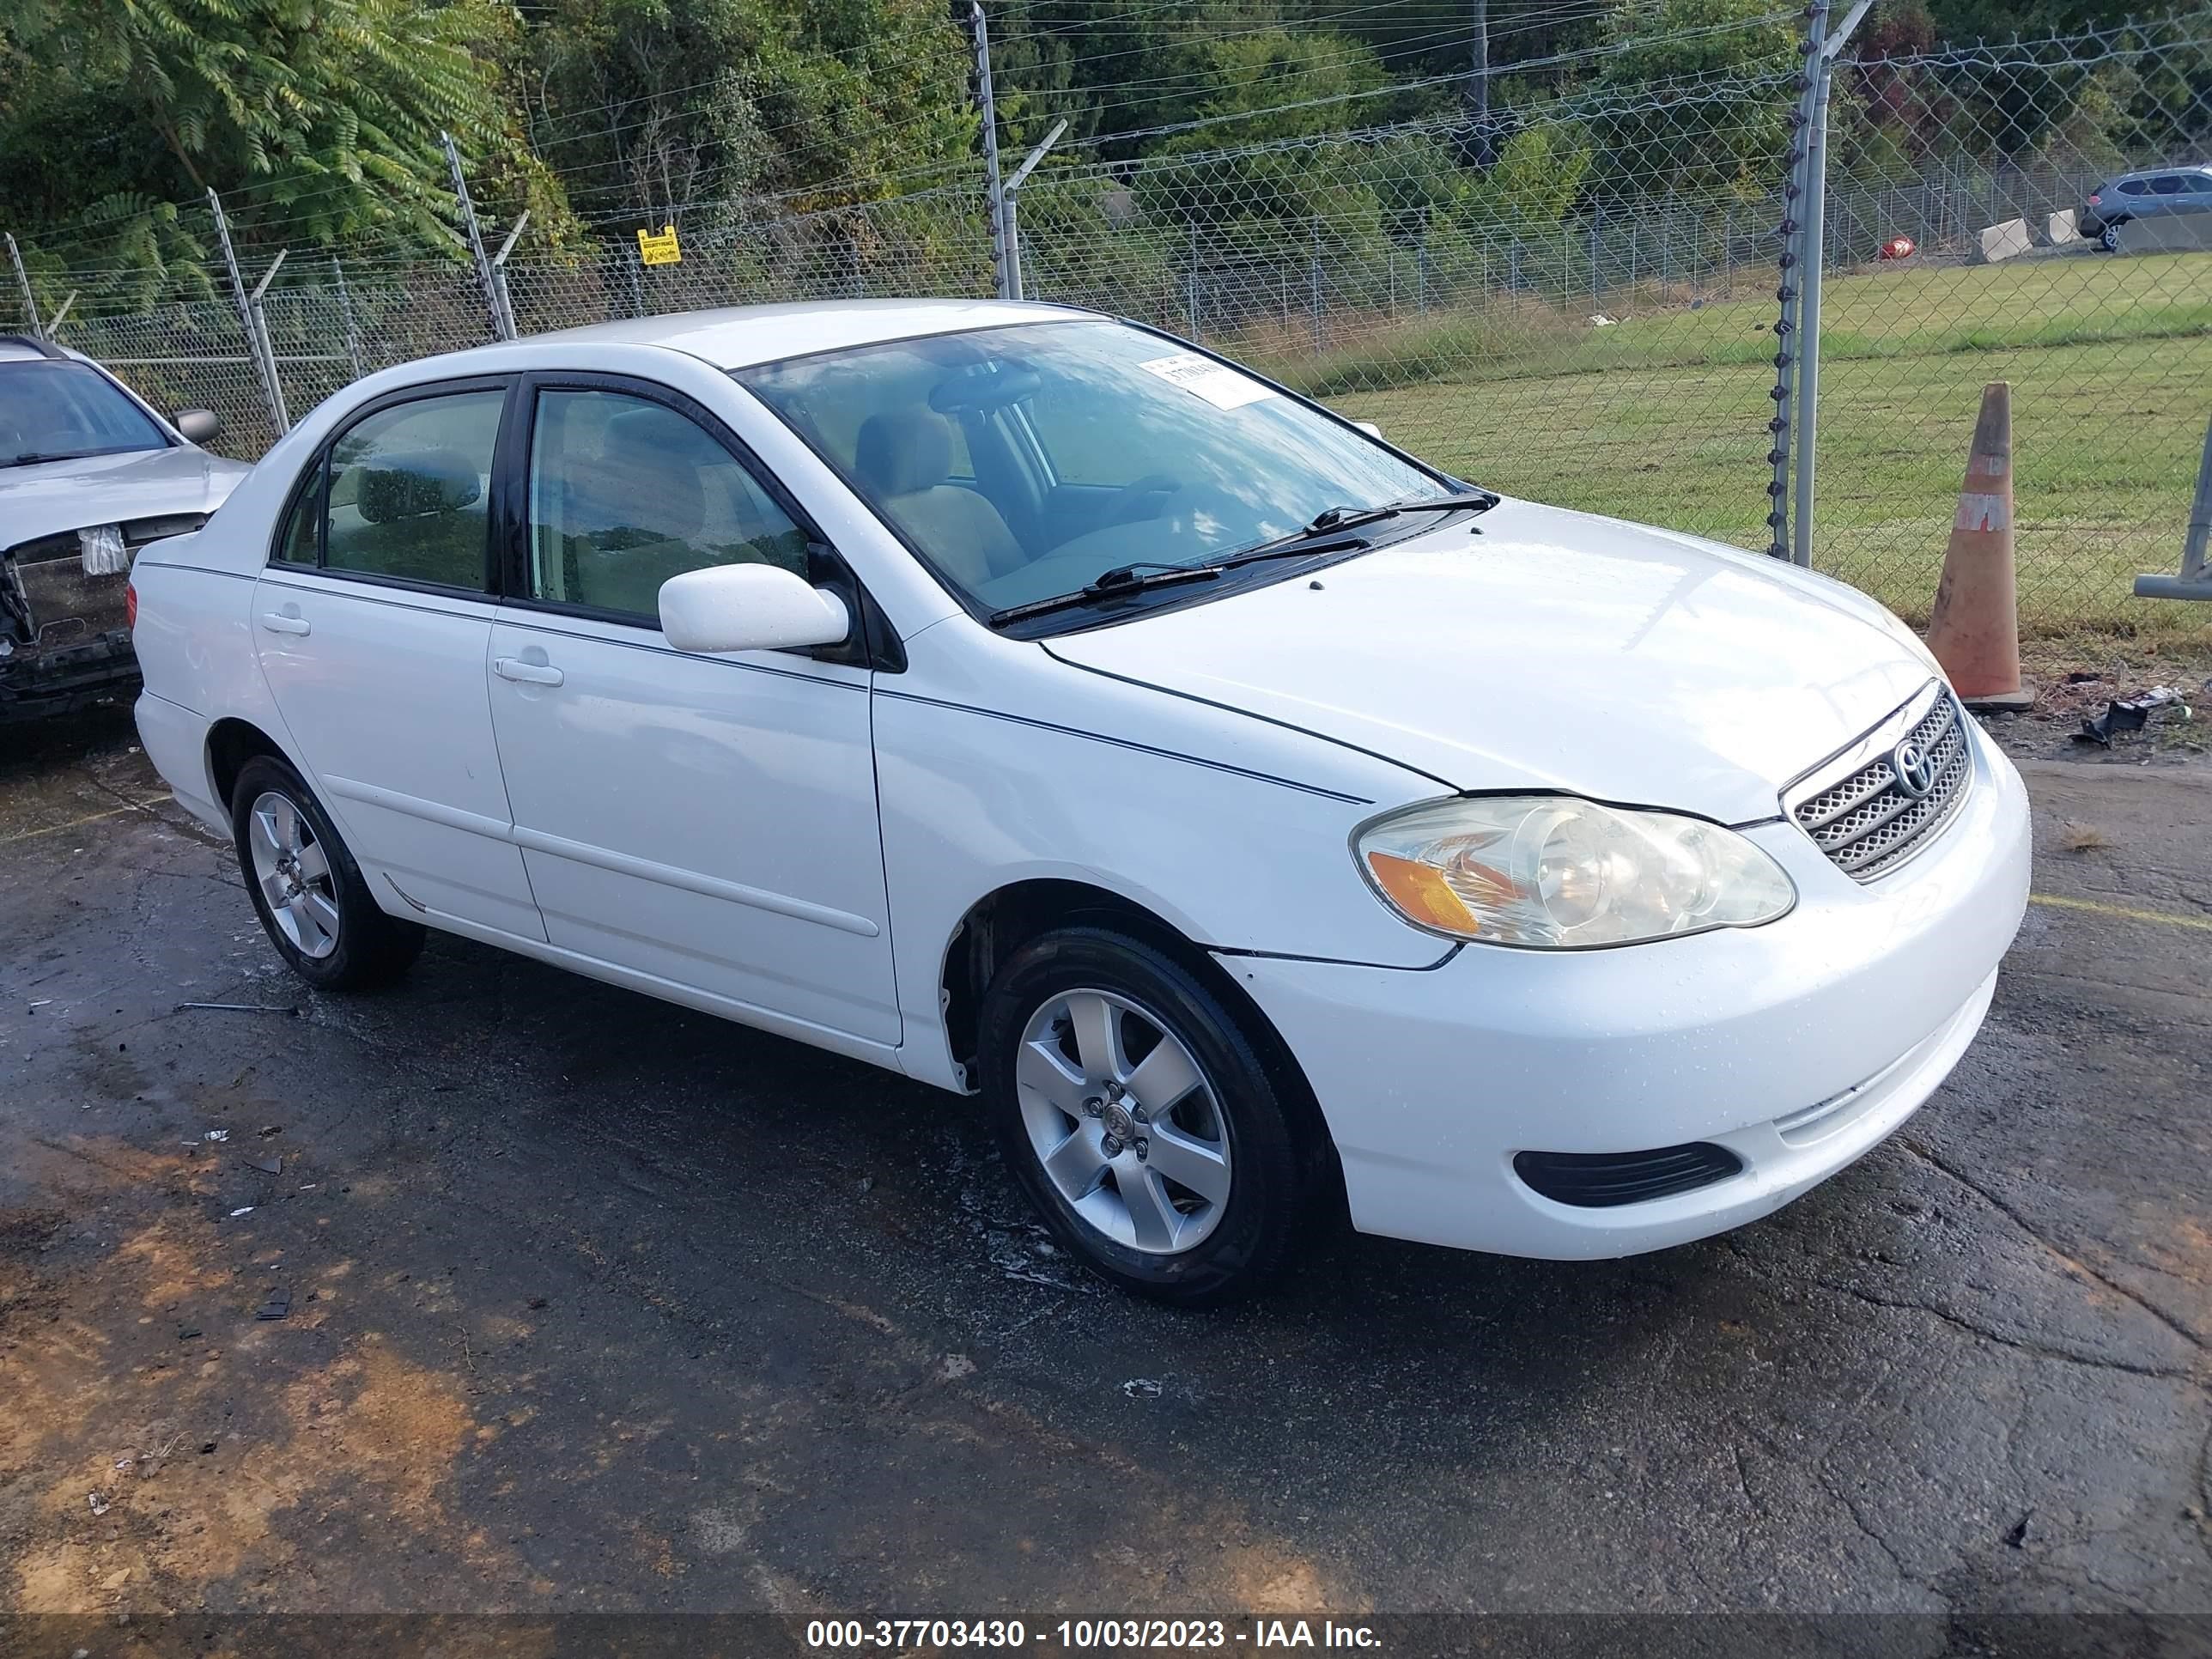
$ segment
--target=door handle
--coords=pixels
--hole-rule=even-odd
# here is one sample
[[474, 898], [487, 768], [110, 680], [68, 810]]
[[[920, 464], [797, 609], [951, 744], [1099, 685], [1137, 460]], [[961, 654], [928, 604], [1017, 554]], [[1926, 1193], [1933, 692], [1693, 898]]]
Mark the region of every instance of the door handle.
[[305, 617], [281, 613], [261, 613], [260, 624], [267, 632], [307, 637], [312, 632], [311, 623]]
[[557, 667], [510, 657], [502, 657], [493, 659], [492, 670], [501, 678], [518, 683], [556, 687], [562, 685], [565, 678], [562, 671]]

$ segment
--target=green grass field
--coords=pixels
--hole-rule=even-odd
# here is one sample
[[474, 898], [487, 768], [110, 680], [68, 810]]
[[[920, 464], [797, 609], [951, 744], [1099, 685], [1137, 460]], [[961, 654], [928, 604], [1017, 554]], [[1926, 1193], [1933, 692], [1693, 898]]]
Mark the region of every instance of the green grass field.
[[[2212, 606], [2135, 600], [2129, 589], [2136, 572], [2176, 568], [2212, 396], [2212, 253], [2038, 258], [1988, 267], [1877, 269], [1829, 279], [1823, 340], [1815, 562], [1918, 623], [1932, 600], [1984, 384], [2011, 381], [2022, 622], [2031, 635], [2094, 633], [2200, 646], [2212, 640]], [[1506, 491], [1763, 546], [1774, 307], [1770, 294], [1698, 308], [1656, 295], [1607, 296], [1614, 327], [1535, 304], [1381, 325], [1318, 356], [1269, 353], [1265, 339], [1249, 343], [1256, 361], [1441, 465]]]

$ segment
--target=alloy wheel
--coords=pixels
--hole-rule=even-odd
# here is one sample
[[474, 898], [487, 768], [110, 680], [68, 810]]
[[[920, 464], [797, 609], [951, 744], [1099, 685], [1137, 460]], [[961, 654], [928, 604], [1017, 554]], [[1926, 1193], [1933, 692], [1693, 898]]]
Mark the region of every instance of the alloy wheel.
[[314, 960], [329, 957], [338, 946], [340, 913], [327, 854], [297, 803], [272, 790], [257, 796], [250, 810], [248, 839], [254, 876], [276, 927], [302, 956]]
[[1152, 1255], [1176, 1255], [1195, 1248], [1221, 1220], [1231, 1188], [1231, 1146], [1218, 1096], [1189, 1049], [1158, 1017], [1128, 999], [1104, 990], [1081, 988], [1048, 997], [1029, 1018], [1017, 1057], [1015, 1082], [1023, 1124], [1046, 1176], [1082, 1220], [1117, 1244]]

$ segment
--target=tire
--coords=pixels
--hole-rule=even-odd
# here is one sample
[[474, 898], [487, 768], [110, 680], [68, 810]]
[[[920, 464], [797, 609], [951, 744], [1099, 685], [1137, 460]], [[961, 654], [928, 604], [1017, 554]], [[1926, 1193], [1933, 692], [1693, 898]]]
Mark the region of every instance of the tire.
[[1132, 1292], [1185, 1306], [1218, 1304], [1259, 1291], [1286, 1267], [1315, 1198], [1319, 1158], [1279, 1077], [1238, 1018], [1185, 963], [1157, 946], [1103, 927], [1074, 926], [1044, 934], [1018, 949], [996, 974], [979, 1007], [979, 1060], [984, 1103], [1008, 1164], [1062, 1245], [1103, 1277]]
[[392, 917], [377, 907], [361, 871], [313, 793], [288, 763], [263, 755], [245, 763], [231, 796], [235, 850], [256, 913], [279, 954], [298, 976], [325, 992], [364, 990], [388, 985], [402, 976], [421, 951], [426, 937], [422, 927]]
[[2119, 222], [2106, 222], [2100, 228], [2096, 238], [2099, 248], [2107, 252], [2117, 252], [2120, 248]]

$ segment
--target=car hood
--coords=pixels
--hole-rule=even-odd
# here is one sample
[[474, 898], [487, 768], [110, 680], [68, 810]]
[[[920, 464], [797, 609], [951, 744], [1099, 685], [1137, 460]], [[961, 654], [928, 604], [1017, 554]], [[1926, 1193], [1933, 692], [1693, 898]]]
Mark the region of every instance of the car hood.
[[1455, 521], [1305, 577], [1046, 642], [1060, 659], [1281, 722], [1388, 757], [1462, 791], [1537, 787], [1693, 812], [1737, 823], [1776, 817], [1779, 788], [1862, 734], [1938, 674], [1931, 657], [1881, 605], [1841, 584], [1717, 544], [1586, 514], [1508, 500], [1474, 521]]
[[186, 513], [211, 514], [252, 469], [246, 464], [216, 456], [186, 444], [167, 448], [47, 462], [0, 470], [0, 548], [96, 525]]

